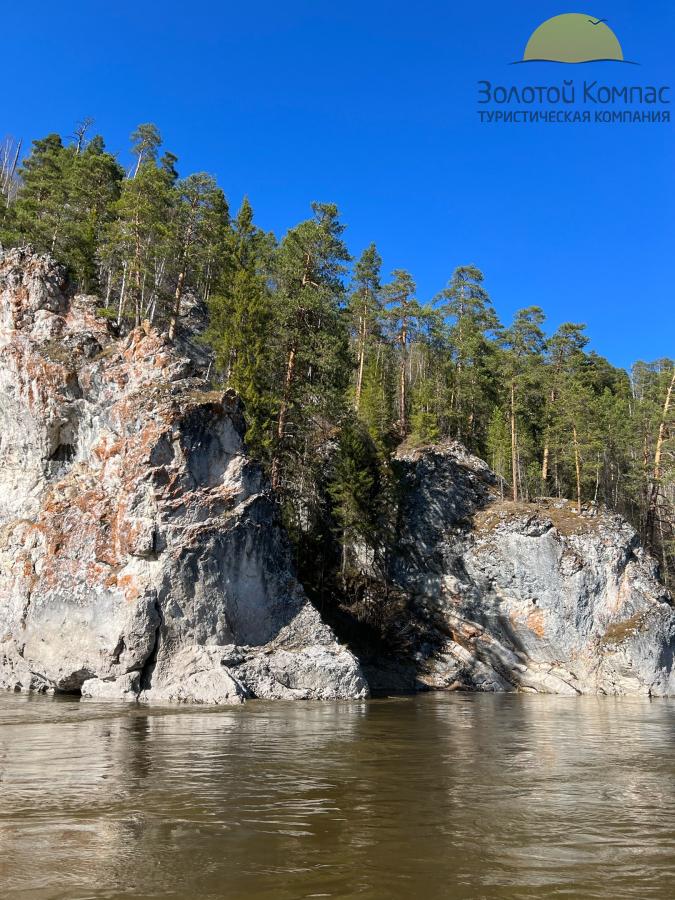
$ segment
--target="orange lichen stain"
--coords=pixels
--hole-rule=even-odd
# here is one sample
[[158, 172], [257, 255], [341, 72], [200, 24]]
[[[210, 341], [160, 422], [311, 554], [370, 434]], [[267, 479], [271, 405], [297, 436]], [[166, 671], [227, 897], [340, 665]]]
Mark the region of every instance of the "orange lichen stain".
[[92, 448], [92, 454], [101, 461], [107, 461], [122, 451], [124, 447], [124, 441], [120, 439], [113, 441], [104, 438], [101, 442]]
[[619, 581], [618, 589], [614, 597], [608, 604], [608, 610], [617, 616], [625, 605], [626, 601], [630, 599], [631, 591], [631, 579], [628, 570], [624, 570]]
[[527, 615], [526, 619], [527, 627], [540, 638], [543, 638], [545, 634], [544, 619], [544, 615], [542, 609], [534, 609]]
[[121, 552], [127, 554], [132, 554], [142, 541], [145, 535], [146, 530], [143, 523], [125, 521], [123, 520], [117, 531], [117, 537]]
[[124, 592], [127, 602], [134, 602], [141, 596], [141, 592], [133, 575], [124, 575], [117, 578], [117, 586]]

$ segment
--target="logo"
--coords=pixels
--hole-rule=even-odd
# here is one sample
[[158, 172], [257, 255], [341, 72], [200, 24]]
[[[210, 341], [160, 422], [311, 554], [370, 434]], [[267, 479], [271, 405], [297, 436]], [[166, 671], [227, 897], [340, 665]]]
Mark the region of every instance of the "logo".
[[[513, 77], [508, 82], [483, 79], [478, 81], [477, 112], [481, 123], [512, 125], [560, 125], [671, 124], [671, 85], [654, 82], [646, 71], [646, 83], [636, 83], [632, 77], [638, 64], [625, 59], [621, 43], [606, 19], [580, 13], [567, 13], [551, 17], [538, 26], [527, 41], [523, 56], [517, 63], [590, 64], [588, 69], [559, 72], [554, 76], [548, 67], [525, 66], [510, 70]], [[631, 65], [611, 68], [612, 79], [604, 65], [609, 62]]]
[[606, 20], [579, 13], [567, 13], [552, 17], [542, 23], [532, 34], [526, 46], [522, 59], [517, 63], [538, 62], [552, 62], [574, 64], [593, 62], [616, 62], [629, 63], [624, 58], [622, 46]]

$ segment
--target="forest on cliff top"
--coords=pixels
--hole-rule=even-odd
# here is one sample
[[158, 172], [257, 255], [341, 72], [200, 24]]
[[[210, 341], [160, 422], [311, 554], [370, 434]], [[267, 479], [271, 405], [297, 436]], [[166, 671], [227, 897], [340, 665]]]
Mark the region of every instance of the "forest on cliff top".
[[398, 446], [418, 447], [456, 438], [489, 463], [513, 500], [528, 501], [540, 496], [571, 497], [577, 505], [603, 504], [626, 515], [658, 559], [665, 579], [675, 578], [675, 362], [670, 358], [636, 362], [629, 373], [589, 350], [584, 324], [569, 321], [547, 334], [544, 310], [537, 305], [520, 309], [509, 324], [501, 322], [477, 265], [459, 264], [433, 297], [418, 297], [414, 276], [401, 268], [385, 274], [375, 242], [352, 255], [336, 204], [312, 202], [307, 218], [279, 237], [258, 227], [247, 198], [235, 213], [214, 178], [202, 172], [183, 177], [154, 124], [140, 125], [131, 136], [132, 167], [125, 169], [85, 119], [68, 139], [54, 133], [35, 141], [27, 154], [9, 137], [0, 148], [0, 243], [5, 247], [29, 244], [52, 254], [67, 267], [75, 291], [101, 297], [96, 309], [123, 333], [149, 319], [171, 342], [184, 325], [183, 312], [196, 298], [208, 308], [208, 327], [197, 339], [209, 344], [216, 362], [207, 376], [216, 384], [233, 388], [244, 398], [249, 448], [269, 472], [295, 545], [300, 573], [310, 591], [347, 590], [364, 545], [376, 560], [385, 553], [397, 486], [391, 455]]

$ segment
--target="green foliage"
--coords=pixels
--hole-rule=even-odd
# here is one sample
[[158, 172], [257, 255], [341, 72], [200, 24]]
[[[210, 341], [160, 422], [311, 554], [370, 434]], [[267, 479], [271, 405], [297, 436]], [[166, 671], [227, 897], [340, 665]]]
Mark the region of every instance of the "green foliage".
[[496, 348], [489, 336], [499, 331], [500, 324], [489, 296], [483, 285], [484, 277], [482, 272], [474, 266], [461, 266], [455, 270], [447, 287], [437, 298], [441, 303], [443, 314], [451, 323], [449, 339], [454, 366], [450, 400], [450, 426], [456, 437], [478, 452], [483, 451], [490, 414], [496, 398], [498, 366]]
[[247, 442], [258, 457], [269, 463], [273, 447], [273, 428], [278, 409], [278, 379], [280, 364], [280, 349], [278, 343], [278, 311], [269, 283], [269, 275], [274, 244], [270, 237], [255, 226], [250, 202], [245, 198], [233, 224], [227, 255], [227, 264], [223, 265], [215, 292], [209, 300], [210, 321], [207, 337], [216, 355], [217, 369], [228, 386], [234, 388], [244, 400], [248, 423]]
[[64, 146], [59, 135], [52, 134], [34, 142], [30, 153], [19, 169], [21, 187], [5, 226], [10, 231], [2, 236], [6, 243], [31, 243], [36, 249], [51, 251], [70, 267], [80, 288], [85, 291], [97, 288], [96, 253], [106, 227], [113, 217], [114, 205], [119, 195], [124, 172], [113, 157], [105, 151], [103, 141], [97, 136], [81, 153], [73, 146]]
[[415, 444], [424, 445], [435, 443], [440, 439], [441, 433], [435, 408], [435, 397], [434, 386], [430, 378], [420, 379], [415, 387], [413, 395], [411, 421], [411, 438]]
[[346, 573], [350, 558], [360, 550], [362, 555], [370, 552], [375, 555], [382, 522], [382, 469], [377, 449], [368, 432], [359, 421], [347, 421], [341, 429], [339, 447], [336, 455], [332, 477], [328, 487], [328, 492], [333, 502], [333, 515], [340, 538], [342, 550], [341, 572]]
[[[171, 340], [205, 339], [213, 353], [212, 380], [235, 389], [245, 402], [249, 447], [270, 473], [294, 540], [300, 567], [321, 594], [327, 584], [342, 591], [361, 565], [375, 582], [395, 515], [395, 483], [387, 460], [400, 442], [418, 446], [457, 438], [487, 460], [503, 481], [504, 493], [522, 501], [545, 493], [605, 504], [626, 514], [658, 556], [666, 573], [675, 571], [675, 434], [672, 359], [636, 363], [630, 375], [589, 350], [583, 324], [565, 323], [548, 339], [544, 333], [544, 313], [538, 306], [519, 310], [508, 328], [500, 324], [480, 270], [473, 265], [456, 267], [445, 289], [430, 302], [420, 301], [412, 274], [396, 268], [383, 286], [381, 254], [371, 242], [352, 267], [337, 206], [314, 202], [311, 215], [278, 239], [257, 227], [247, 198], [232, 221], [223, 189], [205, 172], [181, 177], [177, 160], [153, 124], [140, 124], [131, 136], [132, 165], [126, 171], [97, 135], [87, 142], [91, 120], [83, 120], [70, 143], [55, 133], [35, 141], [22, 161], [13, 142], [0, 149], [2, 164], [0, 240], [4, 246], [29, 243], [66, 263], [76, 289], [102, 295], [96, 314], [114, 321], [122, 334], [147, 319]], [[208, 306], [209, 322], [205, 335], [189, 335], [183, 311], [188, 298]]]
[[313, 216], [290, 230], [281, 242], [275, 255], [274, 270], [276, 324], [281, 366], [278, 372], [279, 404], [273, 459], [273, 479], [278, 487], [285, 480], [290, 489], [303, 478], [296, 465], [300, 449], [306, 444], [310, 430], [323, 427], [325, 421], [336, 421], [343, 410], [353, 362], [349, 349], [348, 333], [341, 310], [345, 292], [343, 280], [350, 257], [342, 238], [344, 227], [340, 222], [337, 207], [332, 204], [312, 203]]

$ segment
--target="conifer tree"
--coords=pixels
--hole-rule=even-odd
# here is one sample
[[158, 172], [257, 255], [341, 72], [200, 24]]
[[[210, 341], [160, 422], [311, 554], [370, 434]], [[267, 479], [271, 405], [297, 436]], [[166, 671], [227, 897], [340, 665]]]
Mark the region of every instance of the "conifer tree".
[[173, 175], [155, 161], [161, 140], [155, 126], [143, 125], [131, 136], [135, 142], [132, 149], [137, 158], [134, 176], [124, 181], [119, 199], [114, 206], [114, 218], [107, 232], [102, 254], [109, 268], [122, 271], [116, 317], [119, 322], [130, 319], [137, 327], [145, 317], [154, 322], [159, 308], [164, 306], [165, 271], [172, 252], [171, 242], [173, 221], [176, 205], [176, 195], [172, 185]]
[[352, 330], [355, 336], [357, 366], [354, 405], [357, 413], [361, 403], [365, 364], [373, 339], [380, 331], [383, 310], [380, 295], [380, 272], [382, 261], [377, 251], [375, 244], [371, 243], [363, 252], [355, 266], [353, 284], [353, 289], [348, 308], [351, 319]]
[[68, 213], [68, 188], [74, 153], [64, 146], [59, 134], [50, 134], [45, 138], [34, 141], [29, 155], [20, 166], [19, 171], [22, 187], [14, 208], [14, 223], [19, 239], [33, 244], [37, 249], [50, 251], [61, 257], [63, 248], [64, 226]]
[[484, 277], [482, 272], [474, 266], [460, 266], [455, 271], [447, 287], [438, 297], [443, 313], [452, 323], [450, 336], [454, 363], [453, 384], [450, 401], [456, 436], [467, 443], [471, 449], [480, 450], [489, 419], [489, 412], [496, 389], [496, 372], [494, 348], [489, 339], [491, 335], [499, 330], [499, 322], [488, 293], [483, 286]]
[[511, 326], [502, 333], [501, 341], [506, 350], [504, 367], [509, 399], [509, 411], [512, 500], [517, 501], [522, 493], [519, 489], [520, 479], [520, 461], [518, 437], [519, 421], [525, 400], [532, 400], [531, 396], [525, 398], [524, 393], [538, 387], [541, 381], [541, 366], [543, 362], [544, 336], [541, 326], [545, 318], [542, 310], [538, 307], [530, 307], [518, 311]]
[[199, 267], [203, 257], [211, 259], [213, 250], [223, 252], [228, 238], [229, 218], [226, 201], [222, 192], [213, 178], [205, 173], [196, 173], [178, 183], [174, 193], [175, 212], [172, 227], [172, 254], [177, 261], [176, 283], [168, 325], [168, 338], [172, 341], [175, 336], [181, 309], [181, 304], [188, 276]]
[[278, 405], [278, 373], [280, 369], [279, 321], [269, 281], [274, 247], [271, 237], [254, 225], [252, 207], [245, 197], [233, 222], [228, 251], [229, 259], [216, 282], [217, 288], [209, 299], [210, 323], [208, 338], [216, 353], [218, 369], [227, 386], [237, 390], [244, 402], [248, 427], [246, 438], [248, 444], [259, 459], [269, 462], [273, 441], [273, 424]]
[[350, 372], [347, 332], [341, 312], [344, 289], [343, 279], [350, 256], [342, 238], [344, 227], [340, 222], [337, 207], [333, 204], [312, 203], [313, 216], [289, 231], [279, 246], [275, 264], [283, 364], [271, 478], [275, 487], [281, 487], [284, 468], [301, 447], [306, 430], [317, 417], [333, 414], [341, 402]]
[[372, 558], [376, 556], [379, 532], [382, 526], [382, 499], [381, 468], [376, 449], [368, 433], [359, 421], [346, 421], [341, 431], [339, 445], [332, 476], [328, 490], [333, 503], [333, 514], [336, 520], [341, 549], [341, 575], [345, 576], [351, 556], [358, 552], [359, 544], [363, 549], [369, 548]]
[[[545, 423], [545, 431], [542, 461], [542, 493], [546, 495], [549, 491], [551, 437], [556, 429], [557, 421], [561, 416], [561, 394], [570, 383], [573, 372], [588, 341], [584, 333], [585, 325], [571, 323], [563, 323], [547, 343], [548, 354], [547, 379], [547, 400], [544, 413]], [[568, 440], [563, 440], [564, 446], [569, 446]]]
[[374, 347], [365, 364], [363, 379], [359, 416], [366, 426], [368, 431], [379, 450], [383, 453], [392, 449], [398, 439], [394, 427], [397, 406], [396, 367], [394, 349], [388, 341], [380, 339]]
[[409, 360], [410, 343], [417, 339], [426, 319], [430, 314], [430, 308], [422, 306], [415, 297], [416, 285], [411, 275], [405, 270], [397, 269], [392, 272], [393, 280], [384, 287], [383, 292], [387, 316], [398, 351], [398, 419], [396, 426], [401, 438], [405, 437], [409, 430], [408, 417], [409, 398], [408, 393], [408, 385], [410, 381]]
[[113, 220], [115, 203], [119, 199], [124, 172], [114, 157], [105, 151], [103, 139], [96, 135], [86, 146], [80, 143], [71, 167], [68, 189], [70, 214], [65, 226], [67, 246], [63, 259], [70, 265], [80, 288], [85, 291], [93, 291], [100, 285], [99, 273], [100, 269], [99, 250], [106, 231]]

